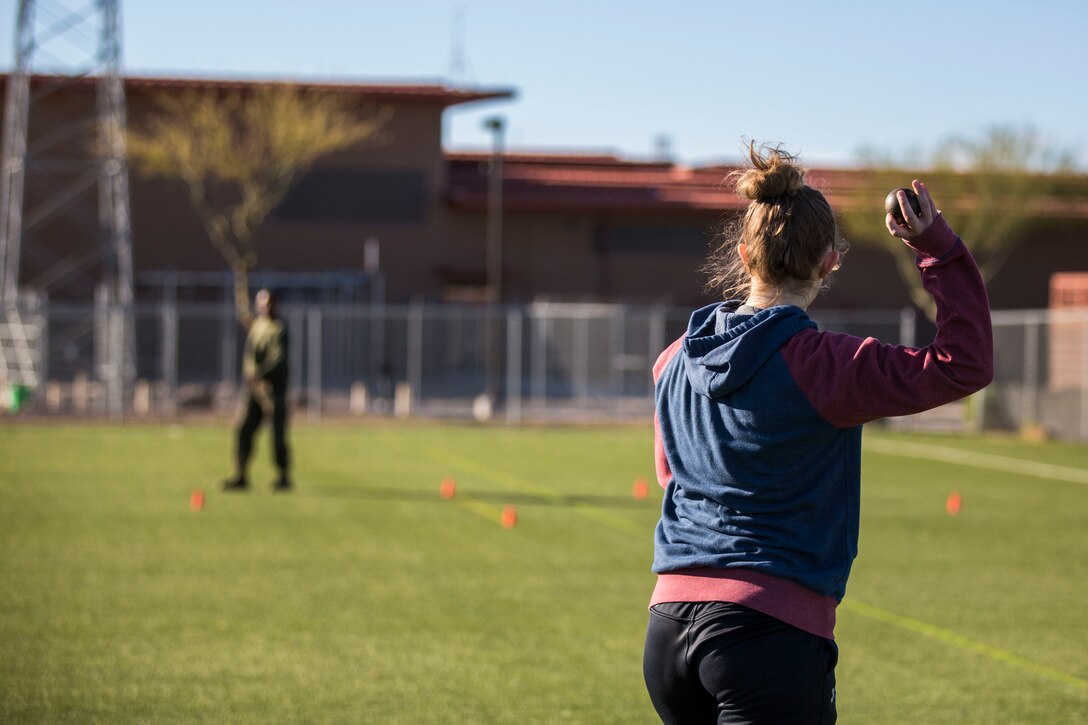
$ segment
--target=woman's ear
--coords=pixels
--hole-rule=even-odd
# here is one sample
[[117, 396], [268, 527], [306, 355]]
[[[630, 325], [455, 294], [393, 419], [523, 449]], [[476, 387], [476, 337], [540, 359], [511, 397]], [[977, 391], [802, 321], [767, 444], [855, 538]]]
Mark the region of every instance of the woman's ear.
[[740, 257], [746, 269], [749, 267], [749, 262], [747, 249], [747, 245], [743, 242], [738, 244], [737, 249]]
[[838, 268], [841, 261], [841, 253], [834, 249], [830, 249], [825, 255], [819, 267], [819, 278], [823, 279]]

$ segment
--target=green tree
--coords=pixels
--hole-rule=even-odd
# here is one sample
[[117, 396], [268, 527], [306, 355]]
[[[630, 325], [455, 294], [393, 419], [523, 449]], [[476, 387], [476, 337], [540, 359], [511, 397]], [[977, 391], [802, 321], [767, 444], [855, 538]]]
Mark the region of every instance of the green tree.
[[1047, 204], [1067, 191], [1072, 175], [1073, 157], [1050, 144], [1033, 129], [997, 126], [977, 138], [953, 137], [941, 141], [929, 155], [919, 153], [907, 162], [873, 150], [862, 151], [863, 171], [852, 201], [842, 209], [842, 216], [852, 243], [886, 249], [891, 255], [915, 305], [932, 318], [936, 314], [931, 298], [922, 288], [912, 257], [902, 254], [901, 242], [887, 233], [882, 212], [885, 195], [895, 187], [908, 186], [913, 178], [922, 178], [933, 193], [938, 206], [953, 228], [968, 242], [985, 281], [991, 280], [1024, 237], [1026, 226], [1049, 212]]
[[145, 175], [181, 180], [187, 187], [190, 200], [210, 240], [233, 272], [239, 318], [248, 316], [249, 304], [248, 275], [259, 259], [253, 233], [311, 165], [322, 156], [354, 145], [380, 140], [392, 109], [369, 105], [365, 107], [341, 95], [299, 90], [289, 87], [265, 87], [242, 92], [192, 91], [179, 94], [160, 94], [153, 99], [157, 110], [148, 116], [142, 128], [130, 130], [126, 138], [128, 155], [137, 169]]

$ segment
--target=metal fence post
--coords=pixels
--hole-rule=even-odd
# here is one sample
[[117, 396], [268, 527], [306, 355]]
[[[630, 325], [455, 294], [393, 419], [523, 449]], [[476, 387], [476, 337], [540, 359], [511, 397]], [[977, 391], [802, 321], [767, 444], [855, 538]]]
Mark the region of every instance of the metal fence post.
[[659, 305], [653, 308], [649, 316], [648, 337], [649, 335], [649, 361], [651, 365], [655, 361], [657, 356], [666, 348], [666, 309]]
[[308, 353], [307, 368], [308, 386], [307, 403], [308, 415], [311, 422], [320, 422], [322, 405], [322, 312], [320, 306], [314, 305], [307, 310], [307, 341]]
[[111, 327], [110, 350], [109, 354], [111, 359], [111, 407], [115, 418], [121, 420], [125, 419], [126, 409], [127, 357], [125, 352], [126, 348], [126, 324], [128, 313], [127, 304], [116, 300], [111, 306]]
[[[303, 347], [301, 341], [305, 340], [304, 327], [305, 318], [304, 310], [297, 308], [292, 308], [284, 314], [288, 323], [289, 353], [289, 389], [298, 391], [303, 389], [303, 378], [302, 374], [303, 360]], [[290, 339], [298, 341], [291, 344]]]
[[91, 393], [89, 396], [91, 403], [90, 407], [101, 413], [104, 406], [101, 397], [95, 394], [104, 384], [108, 384], [108, 377], [110, 373], [109, 357], [110, 325], [110, 317], [108, 291], [105, 286], [99, 285], [95, 291], [95, 296], [93, 318], [93, 369]]
[[916, 310], [912, 307], [903, 307], [900, 312], [899, 323], [899, 341], [902, 346], [909, 347], [914, 347], [916, 338]]
[[548, 325], [549, 319], [545, 313], [534, 311], [531, 316], [530, 321], [532, 331], [530, 357], [532, 397], [535, 405], [542, 407], [546, 404], [547, 385]]
[[220, 378], [222, 383], [233, 388], [234, 384], [237, 379], [236, 358], [236, 328], [234, 302], [225, 299], [221, 310], [221, 355]]
[[408, 312], [407, 349], [407, 367], [408, 381], [411, 391], [413, 407], [422, 401], [421, 391], [423, 372], [423, 345], [424, 307], [423, 302], [412, 304]]
[[609, 395], [623, 395], [626, 366], [620, 363], [626, 359], [626, 307], [622, 305], [615, 305], [609, 320], [610, 329], [609, 340], [610, 348], [607, 359], [609, 363], [609, 391]]
[[40, 386], [44, 390], [49, 380], [49, 362], [50, 352], [49, 345], [50, 341], [49, 328], [49, 300], [47, 294], [43, 293], [38, 297], [37, 317], [39, 330], [38, 335], [38, 367], [37, 377]]
[[161, 377], [166, 393], [166, 406], [169, 412], [175, 412], [177, 401], [178, 367], [177, 345], [178, 339], [178, 313], [176, 300], [169, 298], [162, 302], [160, 313], [161, 317]]
[[510, 310], [507, 314], [507, 371], [506, 394], [506, 419], [508, 425], [519, 425], [521, 421], [522, 407], [522, 318], [520, 310]]
[[1034, 317], [1025, 321], [1024, 357], [1024, 376], [1021, 400], [1021, 405], [1019, 426], [1022, 430], [1026, 426], [1033, 426], [1038, 423], [1038, 391], [1039, 383], [1038, 379], [1039, 369], [1039, 320]]
[[385, 333], [386, 320], [384, 304], [372, 302], [366, 307], [369, 321], [367, 339], [368, 349], [366, 377], [373, 393], [378, 391], [383, 372]]
[[573, 358], [574, 390], [576, 397], [583, 398], [589, 397], [589, 359], [588, 355], [589, 327], [586, 310], [579, 310], [572, 326], [573, 344]]

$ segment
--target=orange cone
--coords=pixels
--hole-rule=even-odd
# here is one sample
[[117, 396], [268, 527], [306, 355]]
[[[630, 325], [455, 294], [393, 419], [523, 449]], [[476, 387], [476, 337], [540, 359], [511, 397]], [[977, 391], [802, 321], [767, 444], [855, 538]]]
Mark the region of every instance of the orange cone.
[[635, 500], [643, 500], [647, 498], [648, 494], [648, 486], [647, 481], [643, 478], [639, 478], [635, 480], [632, 489], [632, 495]]
[[501, 516], [500, 522], [503, 527], [509, 529], [513, 528], [517, 522], [517, 511], [515, 506], [511, 505], [506, 505], [503, 509]]
[[955, 516], [960, 512], [962, 503], [962, 498], [959, 492], [954, 491], [949, 494], [946, 503], [946, 511], [949, 516]]
[[200, 489], [194, 489], [191, 494], [189, 503], [191, 511], [201, 511], [204, 506], [204, 492]]
[[442, 480], [440, 487], [440, 496], [444, 499], [448, 500], [453, 499], [456, 495], [456, 481], [451, 477], [447, 477]]

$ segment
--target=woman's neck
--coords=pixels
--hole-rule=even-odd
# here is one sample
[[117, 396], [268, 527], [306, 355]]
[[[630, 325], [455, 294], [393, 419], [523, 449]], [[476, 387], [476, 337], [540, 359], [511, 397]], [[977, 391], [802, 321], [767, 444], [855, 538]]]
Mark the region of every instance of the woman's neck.
[[801, 289], [788, 289], [765, 284], [753, 277], [749, 293], [744, 304], [753, 308], [762, 309], [777, 306], [792, 305], [805, 309], [810, 305], [819, 290], [818, 280], [813, 284]]

